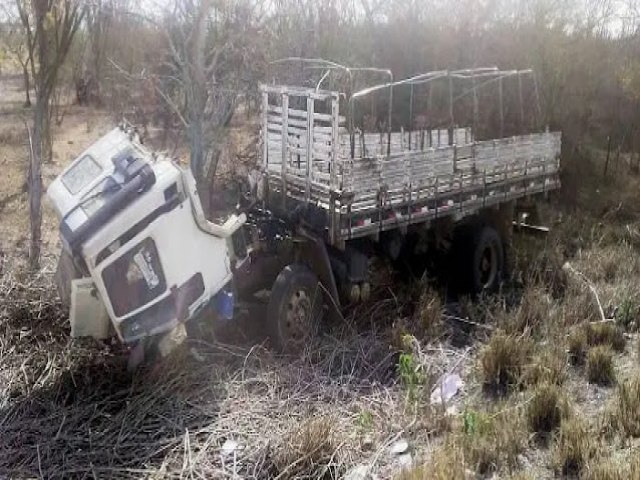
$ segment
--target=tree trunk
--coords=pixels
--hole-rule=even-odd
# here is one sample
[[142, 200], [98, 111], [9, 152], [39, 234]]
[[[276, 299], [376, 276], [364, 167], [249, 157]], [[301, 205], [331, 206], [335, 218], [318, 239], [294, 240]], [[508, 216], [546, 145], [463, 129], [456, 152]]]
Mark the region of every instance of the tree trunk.
[[50, 95], [45, 101], [46, 104], [44, 113], [46, 117], [43, 122], [42, 126], [41, 149], [41, 163], [52, 163], [52, 131], [51, 127], [52, 119], [52, 110], [50, 107]]
[[205, 153], [203, 145], [204, 141], [202, 128], [199, 121], [195, 121], [188, 127], [188, 134], [190, 146], [190, 167], [195, 178], [199, 196], [205, 216], [208, 218], [210, 213], [210, 191], [207, 179], [204, 172], [205, 162]]
[[25, 93], [25, 98], [24, 107], [26, 108], [31, 106], [30, 91], [31, 86], [30, 83], [30, 77], [27, 63], [22, 65], [23, 70], [23, 74]]
[[29, 198], [30, 220], [30, 236], [29, 263], [32, 270], [37, 270], [40, 265], [42, 212], [41, 206], [42, 190], [42, 177], [41, 170], [43, 150], [43, 144], [47, 141], [44, 137], [46, 129], [44, 127], [49, 121], [49, 111], [48, 99], [45, 95], [39, 94], [36, 101], [36, 106], [34, 110], [34, 122], [33, 137], [31, 142], [29, 172]]

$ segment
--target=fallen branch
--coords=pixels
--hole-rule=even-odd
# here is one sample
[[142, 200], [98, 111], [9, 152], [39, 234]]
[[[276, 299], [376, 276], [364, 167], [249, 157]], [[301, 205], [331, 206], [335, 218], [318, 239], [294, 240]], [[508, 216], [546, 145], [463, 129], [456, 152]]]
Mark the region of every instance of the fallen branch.
[[445, 320], [455, 321], [458, 322], [463, 323], [488, 330], [493, 331], [494, 327], [490, 325], [484, 324], [467, 319], [452, 315], [445, 314], [443, 316]]
[[594, 323], [604, 323], [616, 321], [614, 318], [607, 318], [605, 314], [597, 291], [595, 287], [591, 281], [581, 272], [577, 270], [567, 261], [563, 266], [563, 270], [571, 274], [575, 277], [583, 281], [588, 287], [593, 294], [597, 304], [601, 319], [600, 321]]

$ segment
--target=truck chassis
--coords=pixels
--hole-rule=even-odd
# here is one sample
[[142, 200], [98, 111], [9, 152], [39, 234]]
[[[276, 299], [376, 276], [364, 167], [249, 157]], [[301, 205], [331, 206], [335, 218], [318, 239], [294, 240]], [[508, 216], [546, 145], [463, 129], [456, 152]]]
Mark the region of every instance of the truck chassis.
[[[547, 130], [505, 136], [503, 81], [517, 79], [521, 130], [526, 126], [522, 82], [532, 71], [500, 71], [495, 68], [431, 72], [395, 82], [389, 70], [344, 67], [324, 60], [297, 59], [322, 76], [313, 86], [262, 85], [260, 172], [251, 178], [252, 189], [244, 198], [250, 202], [218, 224], [205, 217], [191, 172], [143, 146], [135, 130], [125, 124], [106, 135], [77, 158], [47, 190], [61, 221], [60, 231], [65, 254], [61, 256], [60, 286], [76, 285], [71, 296], [71, 325], [102, 339], [113, 331], [132, 348], [132, 365], [137, 365], [147, 349], [162, 344], [175, 328], [209, 312], [226, 319], [232, 318], [234, 298], [252, 300], [257, 292], [270, 290], [265, 319], [273, 344], [279, 350], [293, 352], [303, 349], [327, 313], [339, 318], [342, 306], [366, 300], [370, 297], [370, 259], [380, 255], [396, 261], [403, 254], [427, 253], [444, 261], [455, 289], [476, 292], [497, 289], [505, 273], [513, 221], [519, 212], [534, 212], [536, 199], [559, 187], [561, 134]], [[479, 128], [480, 90], [488, 85], [498, 85], [499, 127], [497, 133]], [[448, 111], [443, 121], [432, 106], [432, 86], [439, 81], [448, 86]], [[457, 125], [455, 118], [457, 100], [473, 98], [472, 121]], [[355, 74], [388, 75], [388, 82], [356, 89]], [[324, 82], [339, 86], [341, 77], [348, 80], [346, 88], [321, 89]], [[420, 89], [429, 88], [428, 101], [420, 104]], [[454, 84], [472, 85], [456, 96]], [[65, 300], [70, 289], [59, 288]], [[372, 115], [363, 114], [363, 103]]]
[[[401, 88], [411, 88], [409, 111], [413, 114], [415, 89], [435, 81], [445, 81], [451, 90], [453, 78], [473, 84], [472, 95], [476, 98], [479, 82], [499, 84], [500, 101], [500, 135], [504, 127], [502, 81], [517, 79], [522, 101], [522, 76], [532, 75], [531, 71], [500, 71], [494, 68], [428, 73], [397, 82], [392, 81], [357, 91], [322, 90], [320, 86], [330, 73], [341, 68], [332, 62], [310, 61], [318, 68], [327, 68], [316, 88], [284, 85], [262, 85], [261, 140], [263, 185], [259, 196], [265, 213], [286, 225], [287, 233], [272, 234], [247, 266], [247, 272], [236, 272], [235, 277], [240, 292], [250, 293], [263, 286], [274, 284], [268, 317], [276, 346], [286, 345], [285, 326], [304, 318], [295, 330], [313, 332], [313, 315], [290, 315], [286, 312], [298, 312], [298, 298], [317, 298], [318, 290], [328, 311], [339, 311], [341, 306], [367, 299], [370, 293], [369, 259], [381, 253], [395, 259], [409, 246], [439, 254], [448, 251], [456, 287], [472, 292], [496, 289], [505, 272], [513, 222], [519, 211], [532, 212], [537, 198], [559, 188], [561, 133], [547, 131], [476, 140], [474, 128], [457, 126], [453, 117], [454, 93], [450, 90], [450, 117], [447, 125], [393, 130], [393, 92]], [[353, 104], [380, 92], [389, 92], [387, 130], [368, 131], [358, 123]], [[293, 284], [303, 277], [303, 293]], [[320, 289], [309, 290], [314, 278]], [[315, 311], [307, 304], [305, 312]]]

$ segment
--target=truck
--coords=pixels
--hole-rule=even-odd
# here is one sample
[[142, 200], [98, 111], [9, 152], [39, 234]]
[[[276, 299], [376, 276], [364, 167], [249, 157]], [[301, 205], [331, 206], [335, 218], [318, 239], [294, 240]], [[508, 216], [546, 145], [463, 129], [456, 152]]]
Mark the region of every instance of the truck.
[[[537, 200], [560, 187], [561, 134], [538, 124], [537, 131], [523, 132], [535, 122], [526, 121], [524, 84], [533, 85], [532, 106], [537, 102], [537, 85], [532, 71], [500, 70], [494, 67], [430, 72], [396, 81], [389, 70], [353, 68], [318, 59], [286, 59], [278, 63], [290, 74], [292, 61], [314, 74], [297, 85], [272, 81], [261, 85], [259, 163], [251, 174], [243, 204], [213, 221], [204, 214], [192, 172], [163, 154], [146, 149], [135, 129], [124, 123], [90, 146], [53, 181], [47, 192], [59, 218], [63, 250], [59, 266], [58, 285], [62, 297], [70, 300], [72, 334], [104, 338], [114, 334], [131, 349], [135, 365], [177, 328], [202, 318], [233, 319], [235, 306], [268, 291], [265, 322], [273, 349], [292, 354], [304, 349], [328, 316], [339, 318], [342, 308], [370, 299], [372, 258], [398, 259], [403, 253], [421, 252], [447, 260], [457, 289], [471, 293], [496, 290], [506, 273], [513, 223], [534, 215]], [[498, 101], [487, 102], [496, 111], [483, 117], [478, 104], [488, 100], [488, 88], [497, 93]], [[364, 84], [360, 77], [386, 76], [383, 82]], [[506, 109], [505, 98], [519, 100], [520, 109]]]

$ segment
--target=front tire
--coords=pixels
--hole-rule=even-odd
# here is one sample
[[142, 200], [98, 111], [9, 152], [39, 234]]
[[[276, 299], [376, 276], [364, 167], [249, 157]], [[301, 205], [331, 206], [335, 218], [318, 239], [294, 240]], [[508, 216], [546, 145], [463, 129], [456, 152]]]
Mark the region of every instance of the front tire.
[[272, 288], [267, 309], [267, 325], [269, 334], [273, 347], [281, 353], [296, 354], [302, 352], [307, 344], [316, 336], [323, 312], [323, 292], [317, 277], [309, 268], [303, 265], [295, 264], [285, 267], [279, 274]]

